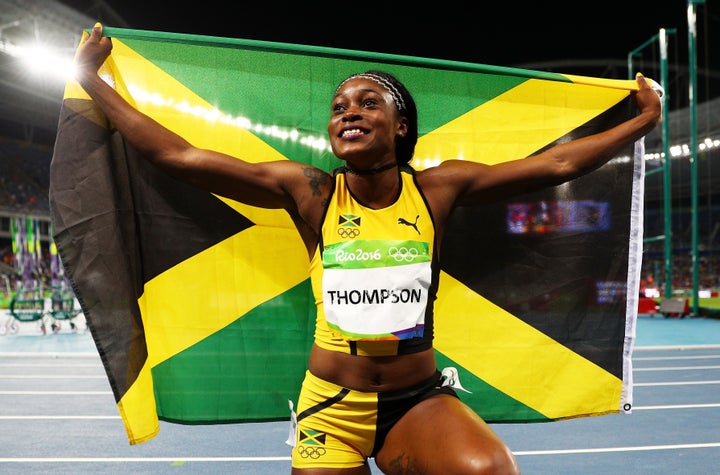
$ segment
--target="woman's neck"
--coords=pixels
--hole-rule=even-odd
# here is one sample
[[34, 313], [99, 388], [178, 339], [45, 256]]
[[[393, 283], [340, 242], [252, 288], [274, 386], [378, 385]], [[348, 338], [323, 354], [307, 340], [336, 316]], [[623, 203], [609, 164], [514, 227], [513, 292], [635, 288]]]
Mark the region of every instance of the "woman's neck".
[[386, 165], [367, 170], [360, 170], [360, 173], [356, 173], [346, 166], [346, 185], [357, 200], [367, 207], [374, 209], [383, 209], [396, 201], [400, 192], [400, 174], [397, 168], [397, 164], [393, 163], [391, 167]]
[[356, 175], [374, 175], [391, 169], [397, 166], [397, 162], [391, 162], [374, 168], [366, 169], [357, 169], [350, 166], [346, 164], [344, 168], [346, 172]]

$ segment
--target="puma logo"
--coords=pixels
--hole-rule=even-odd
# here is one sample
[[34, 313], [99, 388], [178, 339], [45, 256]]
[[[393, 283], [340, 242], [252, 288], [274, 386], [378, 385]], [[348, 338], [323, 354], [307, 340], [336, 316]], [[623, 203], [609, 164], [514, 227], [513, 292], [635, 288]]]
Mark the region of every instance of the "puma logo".
[[398, 218], [398, 224], [402, 224], [414, 228], [418, 234], [419, 235], [420, 235], [420, 231], [417, 227], [417, 222], [419, 218], [419, 215], [417, 215], [414, 222], [410, 222], [405, 219], [401, 217]]

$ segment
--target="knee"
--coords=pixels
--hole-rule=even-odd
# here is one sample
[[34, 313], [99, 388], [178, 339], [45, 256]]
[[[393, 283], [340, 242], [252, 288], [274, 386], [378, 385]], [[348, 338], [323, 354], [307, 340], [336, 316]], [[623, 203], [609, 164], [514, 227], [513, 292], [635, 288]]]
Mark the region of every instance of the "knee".
[[470, 453], [465, 456], [460, 457], [451, 463], [457, 464], [450, 473], [454, 473], [470, 475], [520, 475], [520, 470], [516, 458], [507, 446], [501, 446], [488, 450]]

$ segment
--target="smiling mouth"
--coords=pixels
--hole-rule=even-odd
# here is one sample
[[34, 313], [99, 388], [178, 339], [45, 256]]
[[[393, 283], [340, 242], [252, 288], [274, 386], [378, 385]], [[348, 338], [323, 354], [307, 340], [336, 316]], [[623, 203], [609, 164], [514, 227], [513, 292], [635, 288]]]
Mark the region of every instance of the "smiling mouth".
[[342, 138], [351, 138], [358, 137], [364, 135], [364, 133], [361, 129], [357, 128], [351, 128], [353, 129], [349, 129], [343, 130], [340, 136]]

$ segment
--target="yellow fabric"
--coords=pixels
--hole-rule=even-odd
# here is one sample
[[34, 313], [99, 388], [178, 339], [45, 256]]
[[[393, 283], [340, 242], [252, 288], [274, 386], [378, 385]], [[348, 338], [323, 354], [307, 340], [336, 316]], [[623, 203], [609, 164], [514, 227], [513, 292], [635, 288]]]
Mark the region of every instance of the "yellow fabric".
[[[303, 390], [297, 406], [298, 424], [295, 440], [296, 444], [292, 451], [292, 467], [297, 468], [349, 468], [363, 465], [372, 452], [376, 430], [378, 393], [368, 393], [348, 390], [318, 378], [307, 372], [303, 385]], [[340, 395], [332, 405], [326, 406], [327, 401]], [[303, 412], [309, 410], [307, 417], [303, 417]]]

